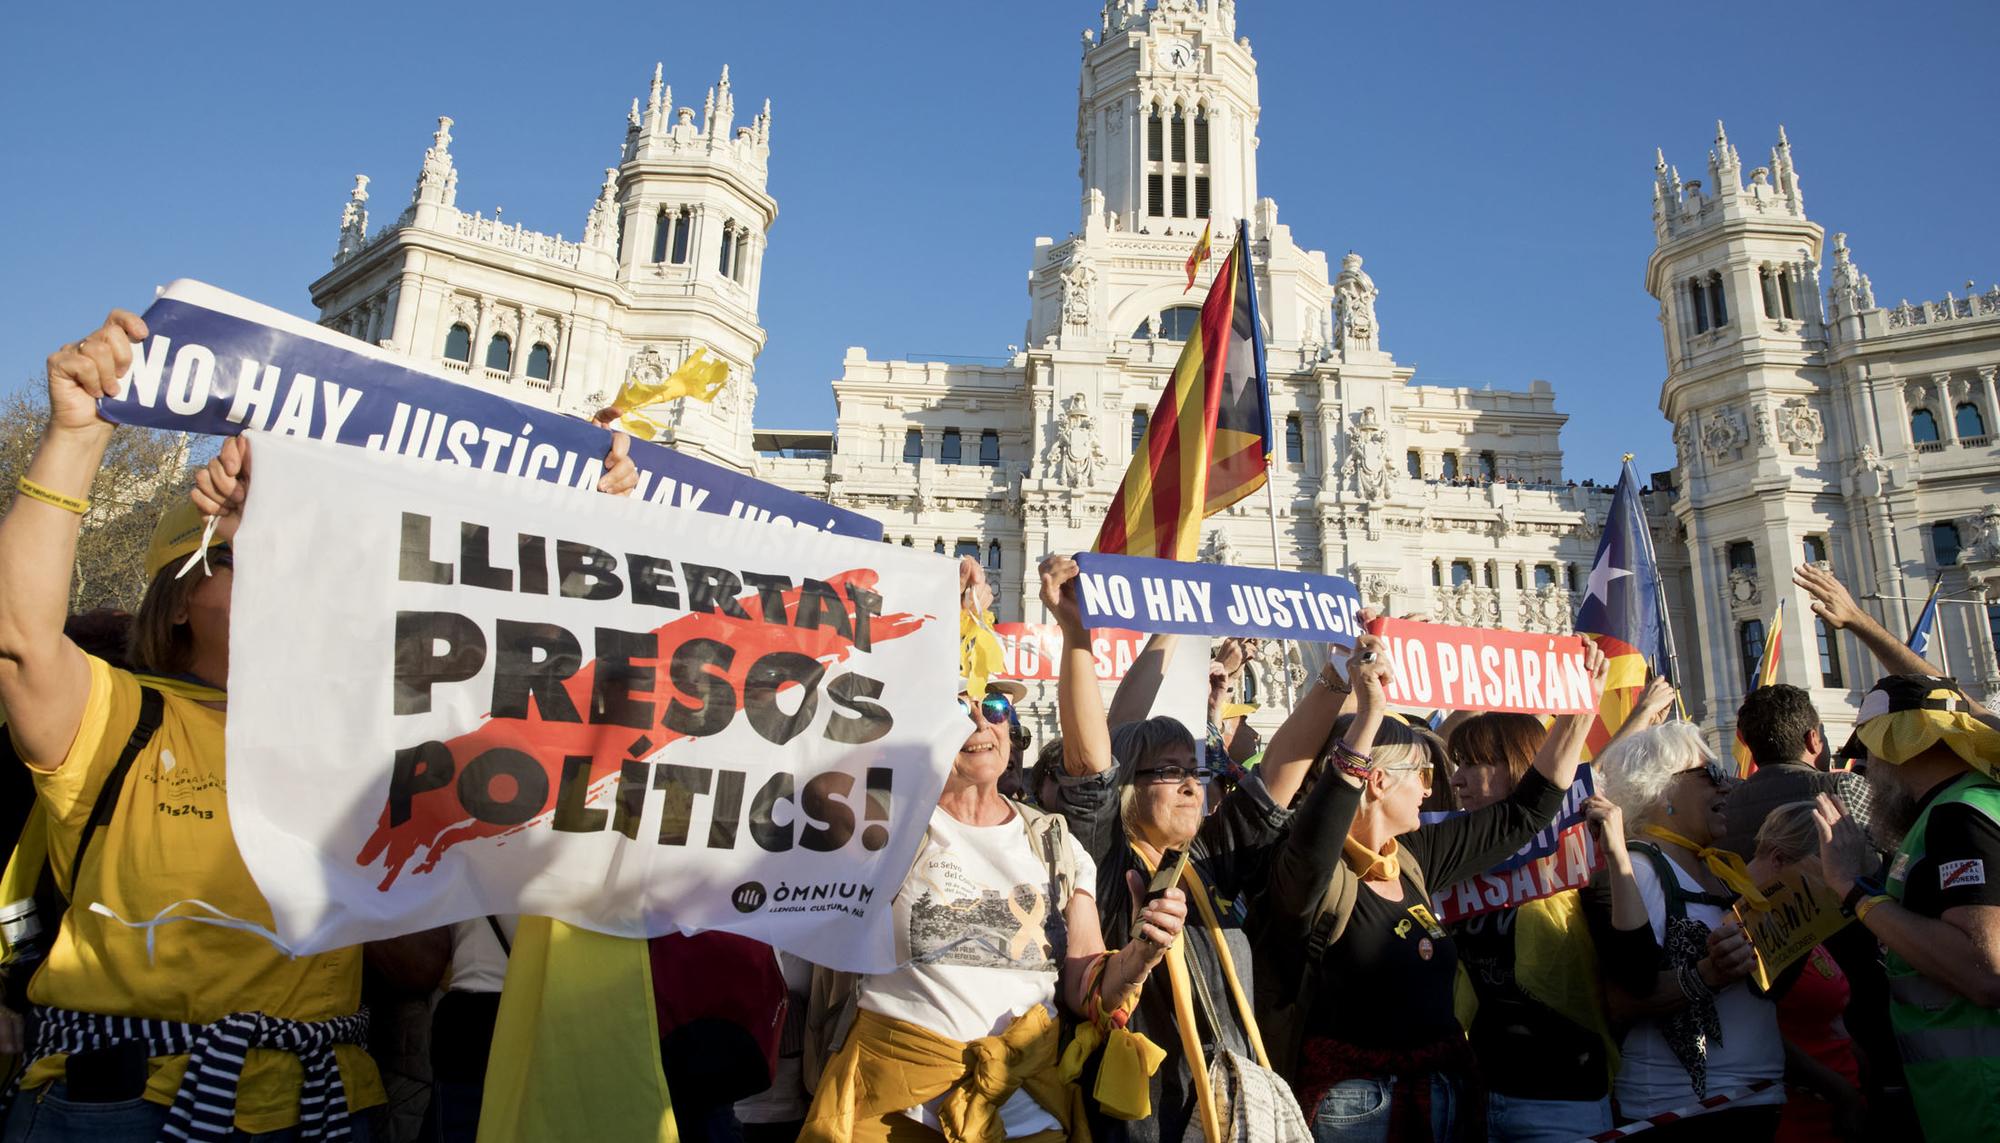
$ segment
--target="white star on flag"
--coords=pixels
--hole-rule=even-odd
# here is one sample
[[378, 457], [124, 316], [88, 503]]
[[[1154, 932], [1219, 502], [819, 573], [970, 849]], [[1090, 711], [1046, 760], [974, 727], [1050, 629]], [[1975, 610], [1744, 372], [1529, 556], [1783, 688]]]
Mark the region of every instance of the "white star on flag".
[[1608, 589], [1612, 581], [1618, 578], [1631, 576], [1635, 573], [1629, 569], [1614, 567], [1607, 561], [1601, 561], [1593, 567], [1587, 581], [1586, 600], [1593, 597], [1599, 599], [1605, 606], [1609, 606]]

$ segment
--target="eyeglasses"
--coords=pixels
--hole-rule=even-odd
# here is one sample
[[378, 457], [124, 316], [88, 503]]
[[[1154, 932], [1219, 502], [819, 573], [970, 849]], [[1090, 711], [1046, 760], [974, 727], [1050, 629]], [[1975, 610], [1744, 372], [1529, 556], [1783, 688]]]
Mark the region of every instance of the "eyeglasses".
[[[984, 696], [978, 703], [980, 714], [986, 722], [993, 724], [1007, 723], [1015, 718], [1015, 712], [1011, 702], [1006, 696], [995, 693]], [[958, 701], [962, 713], [969, 716], [973, 710], [973, 703], [965, 696], [961, 695]]]
[[1203, 766], [1191, 767], [1170, 763], [1154, 767], [1136, 770], [1133, 777], [1135, 783], [1156, 785], [1179, 784], [1190, 778], [1201, 784], [1206, 784], [1212, 780], [1215, 771]]
[[1414, 773], [1418, 775], [1421, 786], [1427, 793], [1433, 788], [1434, 774], [1433, 767], [1427, 763], [1422, 764], [1382, 767], [1383, 771], [1389, 773]]

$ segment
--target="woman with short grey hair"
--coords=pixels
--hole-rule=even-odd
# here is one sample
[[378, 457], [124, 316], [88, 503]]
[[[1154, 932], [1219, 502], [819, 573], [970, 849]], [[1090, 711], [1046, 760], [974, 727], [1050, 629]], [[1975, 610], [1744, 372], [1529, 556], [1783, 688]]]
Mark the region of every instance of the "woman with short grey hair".
[[[1758, 903], [1764, 898], [1739, 857], [1717, 847], [1724, 832], [1726, 795], [1733, 780], [1693, 724], [1672, 720], [1630, 735], [1608, 746], [1594, 762], [1602, 792], [1622, 809], [1630, 823], [1634, 872], [1661, 955], [1661, 970], [1647, 996], [1612, 987], [1606, 996], [1614, 1017], [1630, 1024], [1621, 1043], [1622, 1062], [1615, 1089], [1619, 1113], [1632, 1120], [1679, 1110], [1684, 1117], [1651, 1133], [1696, 1138], [1720, 1131], [1732, 1139], [1771, 1139], [1784, 1098], [1784, 1053], [1774, 1005], [1748, 981], [1756, 957], [1732, 911], [1739, 898]], [[1718, 1095], [1730, 1095], [1730, 1102], [1704, 1114], [1689, 1114], [1687, 1109]]]

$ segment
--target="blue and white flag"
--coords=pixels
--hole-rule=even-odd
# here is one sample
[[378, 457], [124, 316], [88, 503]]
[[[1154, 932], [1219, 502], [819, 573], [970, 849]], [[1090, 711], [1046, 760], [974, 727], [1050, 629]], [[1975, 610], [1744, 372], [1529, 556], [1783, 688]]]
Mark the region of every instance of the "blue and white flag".
[[[532, 407], [419, 369], [408, 359], [202, 283], [183, 279], [168, 285], [144, 315], [150, 335], [138, 348], [117, 397], [100, 400], [100, 415], [115, 422], [228, 437], [247, 429], [334, 442], [559, 484], [585, 492], [594, 490], [611, 438], [608, 430], [571, 416]], [[636, 499], [704, 512], [879, 540], [884, 526], [872, 518], [740, 474], [664, 446], [633, 438], [629, 453], [640, 471]]]
[[1941, 576], [1935, 580], [1924, 607], [1912, 630], [1907, 643], [1908, 648], [1918, 656], [1928, 658], [1938, 615], [1938, 596], [1942, 581]]

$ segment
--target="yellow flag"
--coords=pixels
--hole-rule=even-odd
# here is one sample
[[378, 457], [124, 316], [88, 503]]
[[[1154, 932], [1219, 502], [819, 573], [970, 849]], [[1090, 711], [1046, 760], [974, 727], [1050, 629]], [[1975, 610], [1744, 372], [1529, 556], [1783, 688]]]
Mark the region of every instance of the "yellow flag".
[[611, 403], [622, 413], [620, 427], [645, 440], [655, 440], [663, 428], [645, 411], [679, 398], [686, 397], [705, 402], [712, 402], [729, 380], [729, 363], [710, 356], [704, 347], [697, 347], [678, 368], [663, 378], [654, 381], [631, 375]]
[[604, 935], [541, 917], [522, 917], [514, 942], [491, 1045], [478, 1134], [479, 1143], [509, 1143], [556, 1139], [679, 1143], [660, 1055], [647, 942]]

